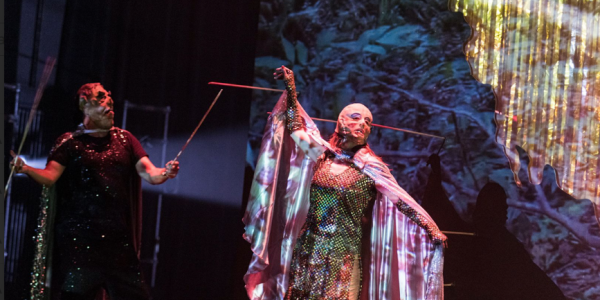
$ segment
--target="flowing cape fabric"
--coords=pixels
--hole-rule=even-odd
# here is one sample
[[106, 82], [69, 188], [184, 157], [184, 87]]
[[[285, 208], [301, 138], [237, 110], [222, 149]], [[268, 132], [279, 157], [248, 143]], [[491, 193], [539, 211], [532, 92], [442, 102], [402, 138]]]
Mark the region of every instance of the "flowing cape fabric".
[[[245, 227], [244, 238], [250, 243], [253, 254], [248, 270], [244, 278], [249, 298], [253, 300], [283, 299], [287, 290], [293, 249], [300, 230], [305, 221], [310, 202], [309, 195], [314, 163], [297, 147], [285, 125], [285, 91], [270, 115], [264, 133], [249, 200], [243, 220]], [[362, 300], [401, 300], [416, 299], [443, 300], [443, 247], [432, 243], [426, 231], [397, 209], [396, 202], [403, 201], [434, 224], [429, 215], [399, 186], [386, 165], [367, 153], [360, 151], [354, 157], [354, 164], [374, 180], [378, 191], [373, 210], [370, 246], [370, 252], [362, 257], [370, 262], [369, 268], [364, 268]], [[322, 139], [316, 125], [299, 105], [299, 111], [306, 124], [306, 130], [313, 141], [331, 149], [330, 145]]]
[[[32, 270], [30, 300], [42, 300], [53, 299], [53, 293], [59, 292], [60, 287], [52, 287], [52, 260], [54, 244], [54, 220], [56, 213], [57, 200], [56, 185], [48, 186], [44, 185], [42, 190], [39, 215], [35, 238], [35, 251]], [[129, 183], [130, 187], [130, 212], [131, 216], [130, 223], [130, 229], [134, 238], [134, 246], [139, 258], [141, 244], [142, 214], [141, 203], [142, 205], [141, 180], [140, 176], [133, 176]], [[63, 135], [63, 139], [57, 142], [51, 150], [51, 153], [60, 147], [66, 142], [75, 136], [82, 134], [82, 130]], [[112, 130], [122, 133], [125, 130], [113, 126]], [[108, 299], [108, 297], [102, 293], [98, 299]]]

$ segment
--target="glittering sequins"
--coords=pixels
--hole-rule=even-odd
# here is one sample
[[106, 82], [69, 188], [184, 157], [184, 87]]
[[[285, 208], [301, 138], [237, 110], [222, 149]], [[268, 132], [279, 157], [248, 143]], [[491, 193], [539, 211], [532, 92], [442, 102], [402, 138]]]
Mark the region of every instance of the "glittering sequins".
[[287, 129], [291, 132], [304, 128], [305, 128], [302, 118], [298, 111], [297, 98], [295, 84], [293, 76], [290, 78], [285, 79], [286, 85], [287, 94], [286, 101], [286, 123]]
[[[133, 166], [135, 162], [123, 131], [114, 130], [104, 137], [94, 137], [87, 135], [79, 135], [63, 145], [51, 158], [63, 163], [67, 166], [57, 185], [59, 208], [57, 212], [55, 239], [61, 246], [57, 248], [61, 263], [71, 273], [75, 272], [73, 267], [92, 269], [128, 265], [136, 262], [128, 224], [130, 191], [129, 183], [134, 173]], [[82, 276], [66, 277], [75, 281]], [[127, 253], [124, 258], [121, 253]]]
[[420, 214], [409, 205], [401, 201], [400, 200], [397, 204], [398, 209], [405, 215], [413, 221], [420, 227], [426, 230], [431, 239], [436, 243], [440, 243], [445, 242], [446, 238], [436, 225], [429, 222], [427, 218]]
[[356, 256], [360, 258], [362, 233], [362, 219], [371, 201], [375, 199], [376, 191], [373, 180], [363, 174], [353, 165], [338, 175], [331, 173], [331, 159], [325, 159], [317, 162], [315, 174], [312, 181], [310, 199], [311, 203], [306, 221], [300, 233], [292, 258], [289, 289], [285, 299], [348, 299], [348, 291], [354, 267], [359, 267], [354, 265]]
[[122, 131], [113, 130], [105, 137], [98, 138], [87, 135], [82, 135], [72, 139], [61, 147], [51, 158], [66, 166], [65, 172], [57, 184], [59, 193], [60, 209], [57, 216], [57, 222], [72, 222], [76, 220], [84, 220], [92, 223], [109, 219], [126, 229], [127, 223], [130, 190], [129, 185], [130, 178], [135, 175], [132, 167], [135, 163], [126, 137]]
[[44, 186], [42, 190], [40, 212], [38, 220], [38, 226], [34, 237], [35, 243], [35, 254], [34, 258], [30, 284], [31, 288], [31, 300], [41, 300], [46, 298], [46, 292], [45, 288], [46, 280], [46, 271], [47, 259], [46, 255], [49, 245], [46, 240], [49, 235], [48, 213], [50, 208], [49, 195], [49, 188]]
[[[56, 290], [72, 291], [83, 288], [86, 283], [97, 286], [103, 282], [96, 282], [98, 274], [108, 274], [107, 271], [113, 271], [119, 274], [131, 274], [132, 281], [140, 281], [139, 266], [131, 235], [130, 220], [131, 183], [136, 175], [134, 167], [136, 161], [127, 132], [120, 130], [113, 130], [107, 136], [99, 138], [83, 135], [64, 134], [57, 142], [50, 155], [50, 159], [55, 161], [66, 167], [61, 178], [55, 183], [57, 200], [52, 202], [58, 204], [54, 229], [54, 242], [57, 250], [53, 255], [53, 270], [65, 278], [65, 284]], [[31, 285], [32, 299], [45, 299], [44, 285], [46, 273], [49, 231], [48, 223], [53, 219], [49, 217], [48, 187], [43, 189], [42, 206], [36, 238], [36, 254]]]

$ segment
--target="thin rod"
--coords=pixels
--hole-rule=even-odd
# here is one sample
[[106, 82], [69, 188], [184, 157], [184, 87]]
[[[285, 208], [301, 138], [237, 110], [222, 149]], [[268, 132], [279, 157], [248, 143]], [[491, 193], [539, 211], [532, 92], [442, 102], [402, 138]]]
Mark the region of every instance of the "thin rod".
[[215, 98], [199, 123], [180, 151], [177, 155], [173, 161], [177, 161], [180, 156], [185, 149], [188, 145], [202, 124], [209, 113], [220, 96], [223, 90], [224, 89], [221, 89], [218, 94]]
[[[372, 126], [387, 129], [409, 133], [425, 136], [441, 139], [445, 139], [445, 137], [438, 136], [419, 132], [403, 129], [388, 126], [376, 124], [372, 124]], [[333, 120], [316, 118], [311, 118], [314, 120], [328, 122], [333, 123], [337, 123], [337, 122]]]
[[444, 136], [444, 138], [441, 145], [440, 146], [437, 152], [437, 154], [438, 156], [440, 152], [445, 144], [446, 139]]
[[464, 232], [447, 231], [443, 231], [441, 232], [445, 234], [458, 235], [463, 235], [472, 236], [476, 235], [474, 233]]
[[[28, 121], [24, 130], [23, 136], [20, 143], [15, 159], [18, 159], [22, 150], [25, 141], [30, 127], [33, 120], [37, 112], [37, 108], [39, 104], [44, 91], [46, 85], [49, 79], [56, 61], [56, 59], [52, 57], [48, 57], [46, 61], [42, 76], [35, 95], [34, 101], [31, 108]], [[4, 199], [6, 199], [8, 188], [11, 182], [17, 163], [15, 162], [12, 168], [5, 187], [4, 195]]]
[[[209, 82], [208, 85], [216, 85], [233, 87], [260, 90], [273, 91], [280, 92], [284, 92], [285, 90], [267, 88], [251, 86], [226, 83], [214, 82]], [[409, 130], [396, 128], [383, 125], [376, 124], [372, 124], [372, 126], [388, 129], [409, 133], [425, 136], [441, 139], [445, 140], [445, 137], [418, 132]], [[336, 121], [316, 118], [311, 118], [314, 120], [337, 123]]]
[[[233, 87], [250, 89], [282, 92], [286, 91], [284, 90], [267, 88], [251, 86], [226, 83], [214, 82], [209, 82], [208, 85], [216, 85]], [[409, 133], [441, 139], [445, 140], [445, 137], [418, 132], [409, 130], [396, 128], [383, 125], [376, 124], [372, 124], [372, 126], [388, 129]], [[314, 120], [337, 123], [336, 121], [316, 118], [311, 118]]]
[[214, 82], [210, 82], [207, 84], [211, 85], [215, 85], [232, 87], [241, 88], [251, 89], [260, 90], [272, 91], [279, 92], [283, 92], [286, 90], [268, 88], [251, 86], [234, 84], [226, 83]]

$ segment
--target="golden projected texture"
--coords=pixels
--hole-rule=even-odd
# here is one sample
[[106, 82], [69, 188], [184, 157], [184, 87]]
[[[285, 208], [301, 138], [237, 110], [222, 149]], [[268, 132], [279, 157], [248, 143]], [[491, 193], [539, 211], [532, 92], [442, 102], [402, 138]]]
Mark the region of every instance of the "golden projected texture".
[[540, 184], [542, 177], [543, 166], [548, 163], [556, 170], [558, 184], [565, 191], [579, 199], [589, 199], [596, 204], [597, 216], [600, 203], [600, 63], [600, 0], [450, 0], [451, 9], [462, 12], [474, 32], [465, 50], [474, 77], [481, 82], [492, 85], [496, 95], [497, 142], [504, 145], [513, 171], [518, 172], [520, 164], [515, 145], [524, 148], [530, 157], [529, 172], [531, 183]]

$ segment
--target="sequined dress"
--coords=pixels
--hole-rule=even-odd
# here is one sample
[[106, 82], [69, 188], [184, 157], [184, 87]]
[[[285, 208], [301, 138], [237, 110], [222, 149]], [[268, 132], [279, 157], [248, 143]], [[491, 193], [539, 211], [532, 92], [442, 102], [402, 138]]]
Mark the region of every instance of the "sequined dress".
[[356, 262], [360, 261], [361, 245], [363, 234], [363, 219], [377, 193], [374, 182], [371, 178], [362, 173], [353, 164], [341, 173], [336, 175], [331, 172], [331, 166], [332, 160], [330, 156], [317, 162], [310, 191], [310, 206], [306, 221], [301, 231], [294, 250], [291, 265], [290, 281], [286, 299], [348, 299], [353, 270], [356, 267], [361, 268], [360, 264], [355, 266]]
[[[307, 219], [316, 217], [311, 191], [313, 179], [317, 180], [319, 176], [314, 173], [315, 162], [298, 147], [286, 147], [294, 144], [286, 124], [287, 92], [284, 92], [273, 109], [266, 126], [257, 163], [249, 200], [243, 220], [245, 227], [244, 239], [250, 243], [253, 255], [244, 278], [248, 298], [255, 300], [278, 300], [295, 295], [296, 291], [290, 292], [290, 288], [305, 287], [307, 273], [299, 276], [297, 267], [300, 261], [310, 262], [306, 257], [302, 258], [298, 254], [308, 238], [306, 231], [302, 231]], [[400, 187], [385, 164], [367, 151], [360, 150], [355, 153], [351, 160], [364, 174], [374, 181], [377, 192], [372, 202], [372, 210], [367, 206], [368, 230], [364, 230], [362, 260], [363, 269], [361, 275], [362, 290], [359, 295], [364, 299], [416, 299], [443, 300], [443, 246], [432, 239], [439, 230], [431, 218], [407, 192]], [[315, 124], [298, 103], [297, 109], [305, 124], [306, 131], [313, 143], [321, 145], [331, 151], [337, 151], [323, 140]], [[322, 290], [305, 298], [336, 298], [318, 294]], [[317, 285], [310, 285], [309, 294]]]
[[103, 281], [105, 276], [120, 276], [122, 280], [130, 281], [133, 285], [143, 287], [139, 273], [139, 261], [137, 257], [133, 228], [133, 215], [138, 214], [132, 206], [132, 198], [138, 197], [132, 186], [132, 181], [139, 180], [135, 167], [136, 161], [147, 155], [135, 137], [125, 130], [112, 130], [106, 137], [95, 137], [84, 135], [73, 137], [68, 133], [58, 139], [60, 146], [53, 150], [48, 159], [55, 161], [66, 167], [56, 184], [57, 194], [57, 206], [55, 232], [55, 242], [56, 250], [55, 263], [58, 268], [58, 283], [62, 282], [62, 291], [78, 292], [86, 290]]

